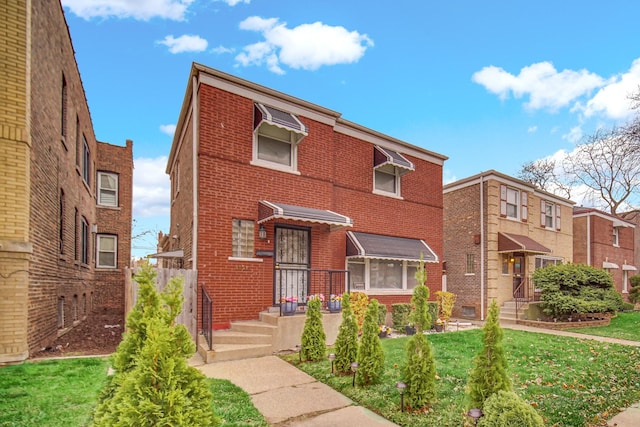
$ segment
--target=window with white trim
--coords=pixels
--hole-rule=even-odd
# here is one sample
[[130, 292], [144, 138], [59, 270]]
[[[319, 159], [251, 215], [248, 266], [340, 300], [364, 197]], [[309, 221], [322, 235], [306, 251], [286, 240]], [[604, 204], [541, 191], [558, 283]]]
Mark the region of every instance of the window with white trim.
[[291, 172], [297, 172], [297, 144], [300, 138], [296, 132], [267, 123], [263, 123], [255, 129], [254, 137], [253, 158], [252, 163], [258, 165], [280, 170]]
[[544, 202], [543, 200], [544, 212], [543, 210], [544, 220], [544, 224], [546, 228], [554, 228], [555, 224], [555, 213], [554, 211], [555, 205], [549, 202]]
[[528, 222], [528, 193], [506, 185], [502, 184], [500, 186], [500, 216], [513, 219], [519, 220], [523, 222]]
[[562, 264], [563, 259], [562, 258], [547, 256], [536, 256], [535, 259], [535, 269], [538, 269], [546, 267], [550, 265], [557, 265]]
[[417, 285], [415, 274], [419, 266], [418, 262], [406, 261], [363, 258], [351, 258], [347, 260], [347, 271], [348, 269], [352, 289], [357, 290], [388, 291], [411, 290]]
[[96, 268], [117, 268], [117, 236], [111, 235], [97, 235], [96, 240]]
[[401, 193], [400, 188], [401, 179], [400, 178], [399, 168], [392, 165], [386, 165], [374, 169], [374, 188], [376, 192], [387, 193], [399, 197]]
[[519, 191], [512, 188], [507, 188], [506, 208], [506, 213], [507, 217], [516, 219], [519, 218]]
[[613, 227], [613, 237], [612, 235], [613, 241], [612, 239], [613, 246], [619, 246], [619, 228], [617, 227]]
[[105, 172], [98, 172], [98, 205], [104, 206], [117, 207], [118, 205], [118, 174]]
[[234, 219], [232, 221], [232, 257], [237, 258], [254, 258], [254, 242], [255, 236], [254, 225], [254, 221], [250, 220]]

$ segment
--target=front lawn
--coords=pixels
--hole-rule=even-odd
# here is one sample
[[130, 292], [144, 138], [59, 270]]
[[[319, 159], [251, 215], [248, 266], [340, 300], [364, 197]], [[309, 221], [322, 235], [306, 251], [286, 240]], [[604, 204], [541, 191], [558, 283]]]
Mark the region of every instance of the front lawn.
[[[100, 390], [106, 382], [106, 374], [109, 363], [106, 358], [82, 358], [78, 359], [66, 359], [32, 362], [0, 368], [0, 427], [57, 427], [61, 426], [76, 427], [89, 425]], [[248, 394], [228, 381], [216, 379], [208, 379], [214, 399], [212, 403], [216, 413], [222, 421], [222, 426], [264, 427], [268, 425], [263, 416], [255, 409]]]
[[612, 318], [608, 326], [600, 326], [581, 328], [571, 328], [567, 331], [600, 336], [635, 341], [640, 341], [640, 312], [636, 311], [632, 312], [619, 312], [616, 317]]
[[[601, 422], [640, 399], [640, 348], [602, 343], [594, 341], [504, 329], [504, 345], [514, 390], [536, 408], [544, 418], [546, 425], [568, 426], [607, 425]], [[428, 414], [412, 414], [400, 412], [399, 395], [394, 385], [400, 378], [400, 368], [404, 362], [404, 349], [408, 338], [385, 339], [382, 343], [386, 357], [384, 378], [381, 384], [367, 388], [353, 388], [351, 377], [338, 377], [330, 375], [331, 367], [328, 361], [313, 363], [299, 363], [297, 355], [286, 356], [286, 360], [362, 405], [403, 426], [461, 426], [464, 420], [465, 398], [464, 390], [473, 358], [481, 345], [482, 330], [474, 330], [428, 335], [433, 346], [437, 369], [437, 400]]]

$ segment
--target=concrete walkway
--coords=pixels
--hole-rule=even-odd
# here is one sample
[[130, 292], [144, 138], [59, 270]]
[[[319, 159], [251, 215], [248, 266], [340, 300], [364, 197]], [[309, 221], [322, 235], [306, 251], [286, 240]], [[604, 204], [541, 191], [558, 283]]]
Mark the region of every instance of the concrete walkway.
[[244, 390], [250, 395], [254, 405], [264, 416], [270, 425], [293, 427], [321, 427], [325, 426], [348, 427], [370, 426], [375, 427], [387, 427], [396, 425], [365, 408], [356, 405], [353, 401], [286, 362], [275, 356], [269, 356], [257, 358], [204, 364], [197, 355], [189, 362], [209, 377], [229, 380]]
[[[270, 425], [282, 427], [322, 427], [326, 426], [345, 427], [379, 427], [396, 425], [365, 408], [358, 406], [350, 399], [277, 357], [273, 356], [207, 364], [197, 354], [189, 362], [209, 377], [229, 380], [247, 392], [251, 397], [254, 405], [265, 417]], [[588, 339], [611, 343], [640, 347], [640, 342], [580, 334], [567, 331], [536, 328], [508, 322], [501, 322], [502, 328]], [[640, 427], [640, 402], [624, 410], [609, 420], [609, 427]]]

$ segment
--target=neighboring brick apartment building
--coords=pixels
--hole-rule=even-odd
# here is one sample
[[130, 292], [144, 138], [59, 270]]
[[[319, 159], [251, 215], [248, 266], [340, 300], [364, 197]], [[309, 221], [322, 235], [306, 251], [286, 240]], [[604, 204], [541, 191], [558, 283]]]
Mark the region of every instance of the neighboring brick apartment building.
[[162, 250], [180, 258], [184, 268], [197, 269], [199, 290], [204, 287], [213, 300], [213, 325], [218, 328], [227, 327], [232, 320], [256, 319], [261, 311], [278, 304], [281, 297], [295, 296], [302, 303], [311, 292], [312, 278], [299, 270], [349, 270], [352, 289], [364, 292], [386, 304], [410, 301], [417, 263], [422, 252], [427, 267], [428, 285], [432, 292], [440, 289], [442, 238], [442, 167], [446, 157], [390, 137], [345, 120], [336, 112], [199, 64], [193, 64], [167, 167], [172, 186], [171, 228]]
[[123, 312], [124, 267], [128, 265], [130, 254], [132, 169], [132, 143], [128, 140], [125, 148], [96, 142], [90, 115], [62, 7], [58, 1], [35, 0], [28, 2], [2, 2], [0, 16], [5, 25], [0, 28], [0, 37], [4, 47], [0, 52], [4, 75], [0, 83], [0, 290], [0, 363], [21, 361], [50, 343], [61, 333], [85, 319], [91, 322], [90, 311], [107, 309]]
[[573, 211], [573, 236], [574, 262], [585, 264], [604, 269], [612, 275], [615, 287], [626, 298], [630, 287], [628, 280], [630, 276], [637, 274], [637, 267], [635, 259], [635, 223], [593, 208], [575, 207]]
[[448, 184], [444, 186], [444, 261], [446, 265], [446, 289], [458, 295], [453, 316], [484, 319], [489, 302], [494, 299], [500, 304], [513, 300], [515, 296], [531, 299], [535, 296], [531, 276], [535, 269], [554, 263], [572, 261], [573, 255], [572, 202], [538, 189], [531, 184], [493, 170], [491, 170]]

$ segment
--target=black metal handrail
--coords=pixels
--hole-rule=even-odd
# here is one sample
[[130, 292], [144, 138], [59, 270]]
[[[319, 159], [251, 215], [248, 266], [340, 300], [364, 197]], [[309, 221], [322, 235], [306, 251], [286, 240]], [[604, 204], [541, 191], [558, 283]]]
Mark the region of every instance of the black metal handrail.
[[212, 301], [210, 297], [203, 286], [201, 289], [201, 302], [202, 322], [201, 327], [202, 333], [205, 338], [208, 345], [208, 350], [212, 350], [212, 316], [213, 306]]
[[532, 301], [536, 301], [539, 299], [537, 294], [535, 290], [535, 285], [531, 277], [525, 277], [518, 286], [514, 289], [513, 293], [513, 297], [515, 302], [516, 320], [518, 320], [519, 311], [522, 306], [526, 303]]
[[280, 263], [275, 266], [276, 273], [276, 285], [279, 290], [276, 303], [280, 305], [280, 315], [282, 315], [283, 303], [289, 298], [295, 297], [297, 303], [305, 306], [308, 296], [316, 294], [323, 294], [325, 298], [324, 306], [329, 301], [330, 295], [335, 295], [350, 292], [349, 273], [347, 270], [321, 270], [298, 268], [284, 268]]

